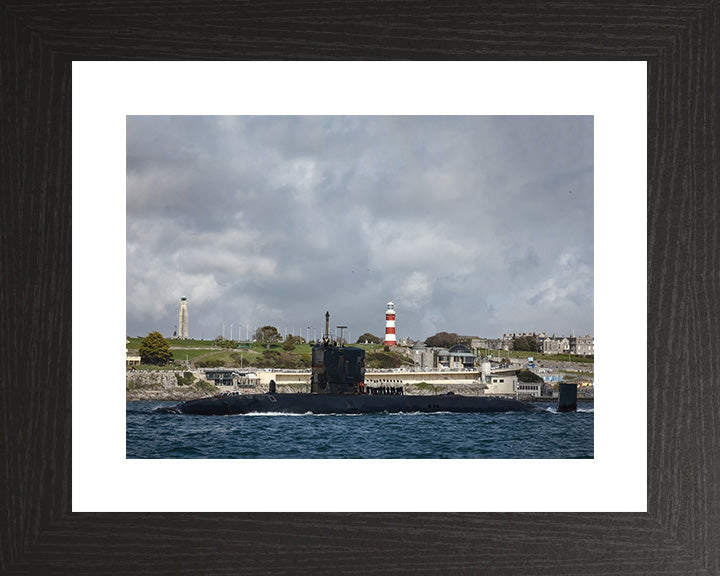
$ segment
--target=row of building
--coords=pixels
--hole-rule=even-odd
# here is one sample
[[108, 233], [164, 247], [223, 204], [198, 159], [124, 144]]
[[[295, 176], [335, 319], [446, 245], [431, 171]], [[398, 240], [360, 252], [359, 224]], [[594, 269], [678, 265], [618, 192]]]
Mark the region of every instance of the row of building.
[[485, 338], [471, 338], [471, 347], [480, 350], [493, 350], [504, 351], [513, 350], [513, 342], [519, 337], [532, 337], [538, 342], [539, 348], [538, 352], [544, 354], [571, 354], [585, 356], [594, 355], [594, 339], [591, 335], [579, 336], [549, 336], [544, 333], [515, 333], [511, 334], [504, 334], [502, 338], [493, 339]]
[[[509, 351], [513, 349], [513, 339], [494, 339], [472, 338], [470, 346], [459, 344], [453, 346], [448, 349], [441, 348], [427, 347], [421, 342], [414, 343], [411, 347], [411, 354], [417, 368], [422, 370], [433, 369], [466, 370], [474, 369], [477, 359], [495, 352]], [[593, 338], [589, 336], [583, 337], [552, 337], [538, 338], [542, 354], [572, 354], [585, 356], [594, 355], [594, 347]]]

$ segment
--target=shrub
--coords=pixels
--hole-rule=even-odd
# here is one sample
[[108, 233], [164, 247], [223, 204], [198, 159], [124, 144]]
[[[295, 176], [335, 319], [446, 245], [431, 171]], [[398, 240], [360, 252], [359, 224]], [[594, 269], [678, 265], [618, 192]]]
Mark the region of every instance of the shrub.
[[518, 381], [531, 383], [534, 382], [543, 382], [542, 377], [527, 369], [522, 369], [517, 373]]
[[190, 386], [195, 382], [195, 378], [191, 372], [184, 372], [182, 376], [178, 373], [175, 373], [176, 378], [178, 386]]

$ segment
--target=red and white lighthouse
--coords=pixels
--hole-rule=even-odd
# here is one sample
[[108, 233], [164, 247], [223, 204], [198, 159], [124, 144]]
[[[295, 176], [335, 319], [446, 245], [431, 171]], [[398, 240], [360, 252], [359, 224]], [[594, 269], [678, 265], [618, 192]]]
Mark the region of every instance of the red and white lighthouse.
[[394, 306], [393, 302], [388, 302], [387, 306], [386, 315], [386, 323], [384, 344], [387, 346], [395, 346], [397, 343], [396, 339], [395, 318], [395, 313]]

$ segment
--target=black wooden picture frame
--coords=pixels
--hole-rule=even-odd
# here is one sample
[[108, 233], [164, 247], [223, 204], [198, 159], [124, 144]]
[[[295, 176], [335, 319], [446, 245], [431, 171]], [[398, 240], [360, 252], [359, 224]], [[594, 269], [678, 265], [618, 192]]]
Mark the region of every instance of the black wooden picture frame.
[[[417, 2], [121, 2], [85, 3], [6, 0], [0, 10], [0, 351], [0, 574], [511, 574], [515, 575], [720, 574], [720, 355], [718, 351], [720, 264], [717, 250], [720, 177], [720, 65], [720, 10], [718, 1], [638, 2]], [[645, 60], [648, 66], [648, 324], [648, 513], [402, 514], [390, 513], [110, 514], [71, 513], [72, 371], [81, 369], [81, 360], [72, 356], [72, 231], [71, 66], [77, 60]]]

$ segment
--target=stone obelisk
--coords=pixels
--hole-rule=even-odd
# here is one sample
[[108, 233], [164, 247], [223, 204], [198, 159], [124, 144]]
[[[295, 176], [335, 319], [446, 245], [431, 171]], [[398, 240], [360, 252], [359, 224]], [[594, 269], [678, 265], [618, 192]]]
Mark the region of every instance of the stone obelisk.
[[181, 299], [181, 304], [179, 313], [178, 336], [179, 339], [188, 339], [188, 316], [187, 299], [184, 295]]

